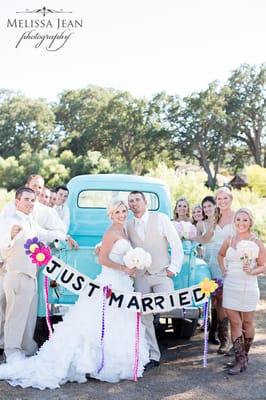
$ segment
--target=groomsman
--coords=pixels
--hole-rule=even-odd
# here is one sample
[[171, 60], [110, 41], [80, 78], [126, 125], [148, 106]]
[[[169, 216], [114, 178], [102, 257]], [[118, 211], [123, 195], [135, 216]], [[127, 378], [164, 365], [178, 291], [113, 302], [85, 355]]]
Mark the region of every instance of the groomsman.
[[[149, 212], [147, 206], [147, 201], [143, 193], [144, 192], [134, 191], [129, 194], [128, 201], [129, 206], [135, 217], [127, 222], [127, 231], [129, 239], [133, 247], [141, 247], [146, 251], [150, 253], [152, 258], [152, 265], [143, 271], [137, 271], [135, 281], [135, 290], [144, 294], [153, 292], [155, 293], [170, 292], [174, 291], [173, 282], [171, 278], [181, 270], [183, 259], [183, 251], [181, 241], [169, 218], [165, 214], [161, 213]], [[146, 328], [146, 334], [147, 340], [150, 350], [150, 362], [144, 367], [147, 370], [160, 365], [160, 352], [155, 333], [152, 314], [142, 315], [142, 320]], [[168, 251], [169, 246], [171, 249], [171, 257]]]
[[[59, 231], [65, 235], [63, 236], [61, 235], [68, 244], [70, 248], [77, 248], [78, 246], [76, 242], [67, 234], [67, 230], [65, 225], [58, 215], [56, 211], [52, 208], [40, 203], [38, 199], [44, 187], [44, 179], [39, 175], [34, 175], [29, 176], [25, 185], [34, 191], [36, 198], [32, 214], [35, 221], [41, 227], [48, 230], [53, 231]], [[1, 213], [1, 217], [5, 218], [14, 216], [16, 210], [15, 203], [16, 202], [12, 201], [6, 204]]]
[[56, 204], [54, 208], [56, 211], [58, 215], [63, 222], [65, 226], [67, 233], [69, 228], [70, 222], [70, 211], [68, 206], [66, 203], [67, 200], [69, 195], [69, 191], [66, 185], [61, 185], [55, 188], [57, 197], [56, 198]]
[[15, 198], [15, 213], [9, 218], [5, 219], [5, 224], [1, 224], [0, 233], [0, 250], [5, 260], [7, 273], [4, 278], [3, 285], [6, 297], [6, 314], [4, 330], [4, 349], [7, 362], [14, 358], [20, 359], [27, 355], [32, 355], [37, 350], [37, 346], [33, 338], [37, 315], [37, 283], [36, 278], [37, 268], [25, 253], [24, 244], [27, 239], [37, 236], [41, 241], [50, 242], [56, 239], [64, 240], [65, 234], [58, 230], [46, 230], [40, 227], [34, 220], [32, 214], [36, 197], [34, 191], [27, 187], [21, 187], [16, 191]]

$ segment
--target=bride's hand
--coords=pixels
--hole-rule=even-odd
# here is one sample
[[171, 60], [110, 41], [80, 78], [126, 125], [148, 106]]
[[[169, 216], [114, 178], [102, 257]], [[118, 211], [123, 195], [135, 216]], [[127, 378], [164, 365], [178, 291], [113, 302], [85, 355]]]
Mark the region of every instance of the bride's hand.
[[131, 277], [135, 277], [136, 273], [136, 268], [129, 268], [124, 265], [122, 269], [123, 271], [124, 272], [130, 276]]

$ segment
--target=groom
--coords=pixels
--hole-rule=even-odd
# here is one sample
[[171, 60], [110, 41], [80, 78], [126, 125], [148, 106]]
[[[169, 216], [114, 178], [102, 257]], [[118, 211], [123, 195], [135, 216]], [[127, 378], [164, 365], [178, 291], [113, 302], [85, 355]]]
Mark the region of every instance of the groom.
[[[156, 293], [170, 292], [174, 291], [173, 282], [171, 278], [180, 271], [183, 259], [183, 251], [181, 241], [169, 218], [163, 213], [148, 212], [147, 201], [143, 192], [138, 191], [134, 191], [129, 194], [128, 201], [129, 207], [135, 217], [127, 222], [127, 233], [133, 248], [140, 247], [151, 254], [152, 260], [152, 265], [143, 271], [138, 271], [135, 280], [135, 290], [144, 294], [153, 292]], [[145, 367], [145, 371], [160, 365], [160, 352], [155, 333], [153, 322], [153, 314], [142, 315], [142, 321], [146, 328], [146, 336], [149, 348], [150, 361]], [[168, 251], [169, 245], [171, 249], [171, 257]]]

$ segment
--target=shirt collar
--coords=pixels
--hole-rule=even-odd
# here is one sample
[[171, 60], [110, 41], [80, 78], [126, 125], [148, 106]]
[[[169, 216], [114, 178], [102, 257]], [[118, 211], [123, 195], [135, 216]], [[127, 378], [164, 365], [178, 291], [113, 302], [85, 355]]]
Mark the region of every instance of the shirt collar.
[[22, 212], [18, 210], [16, 210], [16, 215], [18, 215], [20, 219], [28, 221], [31, 221], [31, 214], [29, 214], [29, 215]]
[[134, 222], [137, 223], [141, 222], [145, 224], [145, 226], [148, 220], [149, 216], [148, 210], [146, 210], [144, 214], [140, 218], [134, 217]]

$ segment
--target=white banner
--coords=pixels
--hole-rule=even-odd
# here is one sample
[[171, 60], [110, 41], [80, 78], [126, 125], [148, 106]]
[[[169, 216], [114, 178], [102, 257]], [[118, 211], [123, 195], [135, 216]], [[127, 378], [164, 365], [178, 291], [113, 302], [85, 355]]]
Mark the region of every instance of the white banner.
[[[206, 302], [206, 295], [201, 293], [200, 285], [196, 285], [191, 287], [178, 290], [168, 293], [151, 293], [143, 295], [137, 292], [127, 293], [111, 289], [107, 298], [107, 305], [134, 312], [140, 312], [144, 314], [168, 312], [175, 309], [188, 307], [193, 304], [197, 306]], [[42, 272], [51, 280], [56, 280], [58, 284], [64, 287], [70, 291], [78, 295], [82, 293], [90, 299], [94, 299], [103, 293], [104, 286], [91, 279], [68, 265], [58, 258], [53, 256]]]

